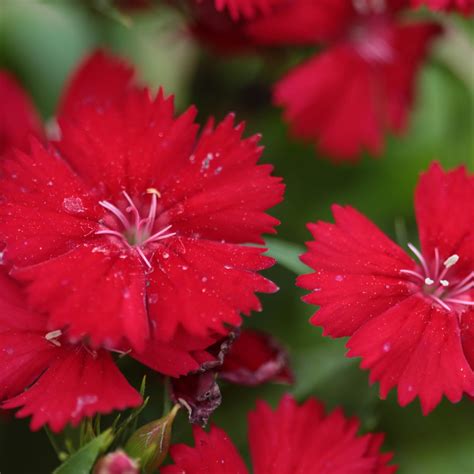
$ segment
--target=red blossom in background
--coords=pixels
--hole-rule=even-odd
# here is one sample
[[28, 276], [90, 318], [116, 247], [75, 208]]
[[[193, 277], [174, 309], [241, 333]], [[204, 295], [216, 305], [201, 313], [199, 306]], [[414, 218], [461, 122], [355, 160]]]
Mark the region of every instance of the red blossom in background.
[[[261, 309], [254, 292], [274, 292], [275, 285], [257, 273], [273, 264], [273, 260], [262, 255], [264, 249], [241, 244], [263, 243], [262, 233], [272, 233], [278, 221], [264, 212], [282, 200], [283, 188], [280, 179], [271, 177], [271, 165], [256, 165], [263, 149], [258, 144], [259, 136], [242, 139], [243, 124], [235, 126], [232, 114], [216, 126], [210, 120], [198, 136], [194, 107], [175, 118], [172, 99], [160, 93], [153, 99], [148, 91], [132, 86], [130, 70], [114, 59], [98, 53], [87, 60], [73, 78], [60, 110], [61, 137], [57, 144], [45, 146], [33, 140], [29, 153], [19, 152], [4, 161], [0, 186], [0, 240], [5, 244], [4, 263], [16, 280], [25, 281], [30, 304], [48, 315], [47, 331], [60, 331], [72, 343], [87, 337], [91, 347], [126, 350], [134, 349], [136, 357], [150, 365], [159, 344], [204, 348], [212, 342], [209, 336], [224, 335], [228, 330], [225, 325], [240, 326], [240, 314]], [[175, 372], [185, 373], [175, 366]]]
[[424, 5], [433, 10], [457, 11], [465, 15], [471, 15], [474, 11], [474, 0], [412, 0], [412, 4], [416, 7]]
[[284, 108], [284, 117], [288, 121], [295, 136], [312, 141], [335, 160], [356, 160], [364, 149], [377, 156], [383, 151], [384, 133], [389, 130], [399, 133], [405, 129], [412, 104], [417, 73], [432, 41], [441, 30], [435, 23], [407, 23], [398, 18], [409, 2], [401, 0], [362, 0], [353, 2], [348, 0], [325, 0], [317, 2], [310, 0], [296, 0], [276, 7], [272, 13], [248, 25], [247, 32], [256, 42], [271, 45], [314, 45], [323, 44], [327, 46], [322, 52], [291, 71], [276, 84], [274, 91], [274, 103]]
[[[345, 418], [340, 408], [325, 416], [323, 405], [313, 398], [299, 407], [291, 396], [284, 396], [275, 412], [265, 402], [258, 402], [256, 410], [249, 414], [249, 441], [254, 474], [305, 474], [309, 473], [334, 474], [389, 474], [396, 471], [396, 467], [387, 465], [392, 457], [391, 453], [381, 454], [380, 449], [384, 435], [376, 434], [357, 435], [359, 424], [358, 420]], [[199, 427], [194, 427], [195, 448], [180, 444], [172, 446], [171, 453], [175, 465], [161, 468], [162, 474], [177, 474], [181, 473], [194, 474], [204, 473], [209, 474], [247, 474], [248, 470], [232, 442], [223, 430], [213, 426], [208, 434]]]
[[335, 224], [320, 222], [308, 226], [314, 238], [308, 245], [308, 252], [302, 256], [302, 261], [316, 271], [298, 278], [298, 285], [313, 292], [303, 300], [321, 307], [310, 320], [313, 324], [324, 327], [324, 335], [334, 337], [350, 337], [347, 344], [349, 357], [362, 357], [361, 367], [370, 370], [370, 382], [380, 381], [380, 394], [384, 399], [393, 387], [397, 386], [399, 404], [405, 406], [419, 396], [424, 414], [429, 413], [440, 401], [444, 394], [451, 402], [459, 402], [464, 392], [474, 396], [474, 227], [474, 178], [462, 167], [450, 172], [444, 172], [438, 164], [434, 164], [420, 179], [415, 196], [415, 206], [420, 238], [421, 250], [409, 244], [416, 260], [412, 259], [365, 217], [350, 207], [333, 206]]

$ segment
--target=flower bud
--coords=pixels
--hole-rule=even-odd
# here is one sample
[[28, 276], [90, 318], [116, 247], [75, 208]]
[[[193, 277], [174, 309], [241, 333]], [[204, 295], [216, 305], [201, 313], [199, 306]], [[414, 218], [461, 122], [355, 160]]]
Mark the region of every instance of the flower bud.
[[125, 450], [129, 456], [140, 460], [143, 470], [146, 474], [154, 472], [161, 464], [167, 455], [170, 444], [173, 421], [180, 407], [179, 405], [175, 405], [171, 411], [165, 416], [157, 420], [151, 422], [138, 429], [129, 439], [125, 447]]
[[129, 457], [125, 452], [119, 450], [108, 454], [100, 459], [97, 463], [92, 474], [139, 474], [139, 466], [137, 462]]

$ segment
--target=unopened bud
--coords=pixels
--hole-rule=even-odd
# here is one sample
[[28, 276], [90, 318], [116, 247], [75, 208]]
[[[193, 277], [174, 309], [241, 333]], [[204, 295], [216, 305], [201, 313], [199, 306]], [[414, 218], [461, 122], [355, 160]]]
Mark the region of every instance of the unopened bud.
[[125, 452], [118, 450], [103, 457], [98, 461], [93, 471], [93, 474], [140, 474], [139, 466], [137, 462], [129, 457]]
[[146, 474], [154, 472], [162, 463], [166, 457], [170, 445], [173, 421], [179, 409], [179, 405], [175, 405], [171, 411], [166, 416], [145, 425], [138, 429], [129, 439], [125, 447], [127, 454], [135, 459], [139, 459], [143, 470]]

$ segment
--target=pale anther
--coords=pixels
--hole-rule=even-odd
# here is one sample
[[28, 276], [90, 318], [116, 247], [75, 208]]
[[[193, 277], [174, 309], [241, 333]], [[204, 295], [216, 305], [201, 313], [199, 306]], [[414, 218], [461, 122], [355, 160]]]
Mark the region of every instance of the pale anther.
[[444, 287], [445, 287], [449, 286], [449, 281], [447, 280], [442, 279], [444, 280], [440, 280], [440, 284]]
[[453, 254], [443, 262], [443, 265], [447, 268], [449, 268], [458, 262], [459, 258], [460, 257], [456, 254]]
[[427, 277], [424, 281], [426, 285], [430, 285], [434, 284], [434, 282], [431, 278]]
[[161, 193], [155, 188], [147, 188], [146, 191], [147, 194], [153, 194], [157, 196], [159, 198], [161, 198]]

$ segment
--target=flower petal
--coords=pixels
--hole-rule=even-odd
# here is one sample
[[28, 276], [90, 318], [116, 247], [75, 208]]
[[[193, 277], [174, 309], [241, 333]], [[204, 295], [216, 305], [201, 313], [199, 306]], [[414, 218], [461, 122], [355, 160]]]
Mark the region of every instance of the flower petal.
[[48, 326], [51, 330], [68, 327], [67, 335], [70, 341], [75, 342], [87, 336], [91, 345], [97, 347], [103, 345], [111, 349], [127, 343], [137, 350], [143, 350], [149, 333], [145, 302], [145, 277], [141, 260], [131, 251], [128, 255], [118, 251], [116, 247], [99, 242], [95, 245], [91, 243], [80, 246], [60, 256], [35, 265], [13, 270], [14, 278], [30, 283], [27, 289], [30, 299], [34, 306], [49, 314]]
[[459, 273], [468, 275], [474, 268], [474, 233], [473, 229], [474, 215], [474, 176], [469, 176], [464, 166], [449, 172], [444, 171], [438, 163], [434, 163], [420, 178], [415, 195], [415, 208], [423, 254], [429, 258], [434, 258], [436, 247], [442, 259], [446, 259], [455, 253], [461, 257], [455, 268]]
[[392, 456], [379, 453], [377, 444], [381, 438], [371, 434], [357, 437], [359, 422], [355, 419], [346, 419], [341, 410], [336, 410], [325, 416], [323, 406], [312, 398], [299, 407], [290, 395], [283, 397], [275, 412], [264, 402], [258, 402], [256, 410], [249, 414], [249, 441], [255, 474], [268, 474], [276, 472], [280, 474], [306, 474], [310, 472], [337, 474], [360, 474], [394, 472], [396, 468], [385, 466]]
[[179, 474], [185, 472], [188, 474], [221, 474], [224, 472], [227, 474], [249, 474], [242, 459], [231, 441], [223, 430], [213, 426], [208, 434], [202, 428], [195, 426], [193, 429], [195, 443], [195, 447], [190, 447], [183, 444], [178, 444], [171, 447], [170, 453], [175, 465], [160, 468], [161, 474]]
[[400, 269], [414, 269], [415, 264], [402, 249], [387, 237], [372, 223], [355, 209], [348, 207], [332, 206], [336, 224], [320, 222], [308, 226], [315, 240], [307, 244], [308, 252], [301, 257], [302, 261], [315, 270], [312, 274], [300, 276], [297, 282], [299, 286], [314, 291], [305, 297], [304, 301], [322, 307], [312, 316], [311, 323], [324, 327], [324, 334], [336, 337], [350, 336], [363, 324], [409, 296], [412, 291], [407, 283], [400, 278]]
[[90, 417], [98, 413], [107, 414], [114, 410], [121, 410], [139, 405], [141, 401], [141, 395], [131, 387], [115, 365], [110, 355], [103, 350], [93, 354], [80, 347], [66, 347], [58, 352], [56, 359], [34, 385], [23, 393], [3, 403], [4, 408], [20, 408], [17, 414], [18, 418], [32, 415], [31, 430], [37, 430], [47, 423], [55, 433], [60, 431], [69, 423], [76, 427], [83, 417]]
[[352, 336], [347, 345], [349, 357], [362, 357], [361, 368], [370, 369], [370, 382], [380, 381], [380, 394], [384, 399], [391, 388], [398, 386], [398, 397], [400, 405], [404, 406], [412, 401], [418, 395], [425, 415], [429, 413], [440, 401], [444, 394], [453, 404], [460, 400], [464, 391], [474, 396], [474, 374], [465, 357], [462, 346], [459, 324], [455, 313], [446, 311], [435, 303], [424, 297], [414, 295], [366, 323]]
[[30, 134], [42, 139], [43, 133], [41, 123], [34, 107], [30, 99], [12, 76], [5, 71], [0, 71], [0, 102], [2, 105], [0, 109], [0, 157], [4, 155], [6, 151], [14, 147], [20, 149], [27, 149]]
[[32, 141], [30, 155], [19, 152], [4, 161], [0, 183], [0, 199], [4, 200], [0, 208], [0, 241], [7, 243], [4, 255], [5, 263], [19, 266], [30, 265], [59, 255], [70, 250], [73, 246], [93, 233], [99, 228], [97, 221], [103, 216], [103, 210], [78, 176], [59, 158], [53, 149], [45, 149], [38, 141]]
[[116, 100], [126, 93], [134, 85], [134, 69], [120, 59], [107, 53], [102, 50], [98, 50], [85, 58], [82, 63], [72, 76], [62, 98], [58, 113], [59, 118], [72, 117], [83, 107], [86, 106], [104, 107]]
[[264, 249], [186, 238], [172, 238], [168, 246], [157, 251], [152, 262], [156, 270], [148, 276], [149, 284], [147, 289], [149, 314], [154, 328], [155, 337], [164, 341], [170, 340], [180, 326], [193, 335], [205, 337], [212, 333], [226, 334], [229, 330], [223, 325], [239, 326], [241, 322], [240, 313], [248, 314], [252, 311], [259, 311], [262, 307], [254, 292], [272, 293], [277, 289], [275, 285], [256, 272], [269, 267], [273, 264], [273, 259], [262, 255]]
[[236, 384], [252, 386], [258, 385], [267, 382], [293, 383], [293, 375], [289, 365], [289, 358], [286, 351], [277, 340], [268, 333], [249, 329], [244, 329], [233, 343], [228, 353], [224, 357], [222, 367], [218, 369], [220, 378]]

